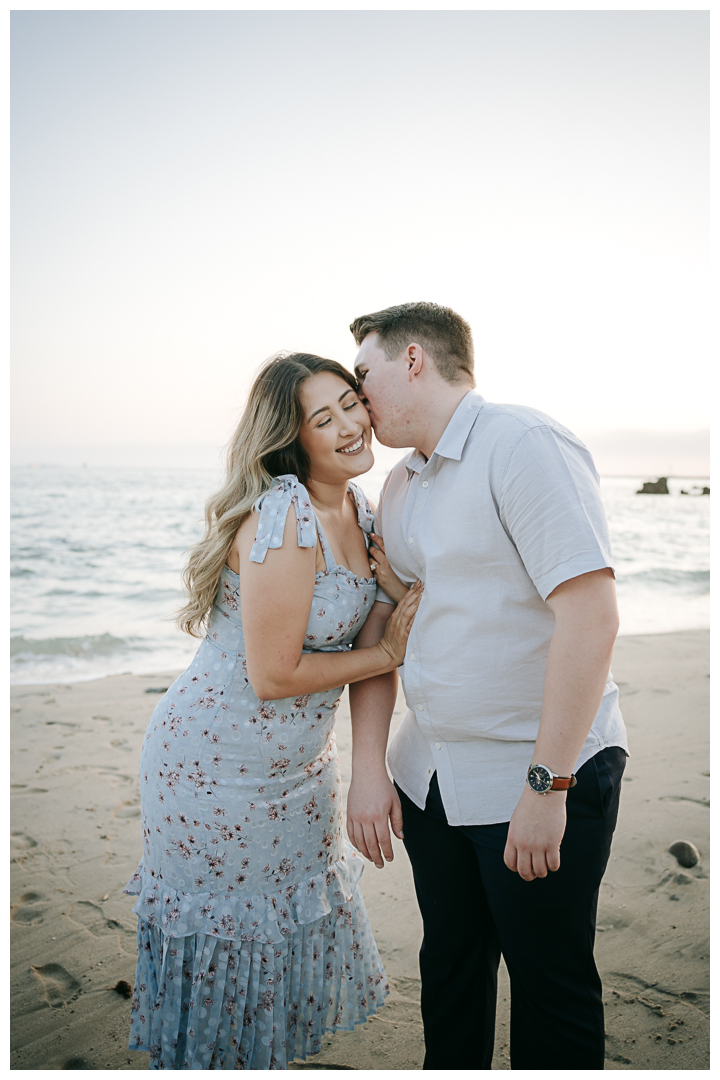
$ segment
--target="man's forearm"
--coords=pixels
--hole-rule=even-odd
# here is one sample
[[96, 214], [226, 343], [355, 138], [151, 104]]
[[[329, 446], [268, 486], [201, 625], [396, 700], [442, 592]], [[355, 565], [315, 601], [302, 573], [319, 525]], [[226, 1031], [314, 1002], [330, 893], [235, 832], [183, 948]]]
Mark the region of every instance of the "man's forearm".
[[[546, 599], [556, 623], [548, 654], [541, 719], [532, 762], [544, 765], [557, 775], [566, 776], [571, 773], [598, 710], [607, 678], [618, 621], [612, 571], [606, 569], [587, 573], [563, 583]], [[560, 848], [566, 824], [566, 792], [556, 792], [546, 797], [537, 795], [526, 784], [510, 821], [504, 857], [507, 866], [528, 882], [560, 867]]]
[[614, 593], [614, 583], [609, 572], [598, 571], [567, 583], [567, 589], [559, 588], [548, 601], [556, 616], [556, 625], [548, 656], [541, 719], [533, 760], [546, 765], [560, 775], [569, 775], [573, 769], [599, 708], [608, 675], [617, 628], [617, 612]]
[[[375, 769], [379, 766], [385, 771], [385, 756], [390, 724], [397, 694], [397, 673], [394, 669], [389, 672], [352, 684], [349, 691], [352, 729], [352, 759], [353, 773]], [[365, 648], [375, 645], [382, 637], [386, 623], [392, 614], [395, 606], [384, 603], [376, 603], [358, 636], [356, 646]]]
[[[397, 672], [389, 672], [351, 685], [350, 700], [353, 739], [352, 756], [352, 782], [348, 793], [347, 812], [348, 838], [357, 848], [380, 869], [384, 864], [383, 857], [391, 861], [393, 856], [390, 826], [397, 837], [402, 838], [402, 814], [399, 799], [387, 773], [385, 758], [388, 736], [397, 690]], [[384, 626], [393, 609], [391, 605], [376, 602], [357, 639], [362, 647], [374, 644], [383, 633]]]
[[378, 768], [385, 769], [385, 756], [391, 719], [397, 695], [397, 672], [393, 671], [350, 685], [350, 701], [352, 732], [352, 767], [354, 776], [360, 771]]

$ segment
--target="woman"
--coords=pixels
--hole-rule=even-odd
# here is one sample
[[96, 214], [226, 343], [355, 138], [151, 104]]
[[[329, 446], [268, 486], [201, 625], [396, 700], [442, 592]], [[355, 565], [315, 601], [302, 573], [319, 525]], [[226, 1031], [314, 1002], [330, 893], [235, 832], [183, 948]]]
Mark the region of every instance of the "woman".
[[417, 584], [400, 602], [379, 645], [349, 651], [376, 599], [367, 550], [373, 510], [350, 478], [372, 468], [371, 427], [352, 375], [337, 363], [304, 353], [271, 359], [258, 376], [229, 450], [226, 484], [207, 504], [205, 537], [192, 551], [184, 579], [190, 596], [178, 622], [189, 633], [208, 630], [192, 663], [170, 688], [151, 717], [141, 755], [144, 856], [126, 891], [136, 895], [139, 949], [130, 1047], [151, 1051], [151, 1069], [286, 1068], [288, 1062], [320, 1051], [321, 1034], [363, 1023], [383, 1002], [388, 988], [357, 884], [363, 861], [341, 837], [341, 793], [333, 731], [342, 685], [393, 670], [400, 664], [422, 588]]

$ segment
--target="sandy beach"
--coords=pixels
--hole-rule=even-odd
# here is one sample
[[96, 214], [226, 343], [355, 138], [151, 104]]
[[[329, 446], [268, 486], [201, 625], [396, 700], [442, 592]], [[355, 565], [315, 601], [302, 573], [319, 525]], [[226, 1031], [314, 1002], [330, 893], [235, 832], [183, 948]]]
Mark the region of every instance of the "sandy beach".
[[[121, 893], [142, 852], [137, 768], [140, 744], [152, 709], [176, 673], [162, 672], [147, 676], [123, 675], [70, 685], [18, 686], [12, 692], [11, 1068], [16, 1069], [147, 1069], [148, 1055], [127, 1051], [130, 1005], [124, 983], [132, 986], [135, 966], [135, 919], [132, 898]], [[709, 1069], [709, 896], [708, 631], [697, 631], [618, 638], [613, 666], [631, 744], [613, 853], [600, 896], [596, 953], [605, 988], [607, 1069]], [[367, 865], [361, 886], [393, 992], [378, 1016], [355, 1031], [326, 1038], [320, 1055], [292, 1068], [420, 1069], [423, 1056], [417, 954], [422, 934], [409, 864], [401, 844], [396, 845], [396, 860], [381, 872]], [[494, 1069], [509, 1069], [509, 984], [502, 970]], [[336, 729], [345, 789], [350, 778], [350, 723], [345, 697]], [[676, 839], [692, 841], [702, 854], [696, 866], [684, 869], [667, 850]], [[399, 699], [393, 722], [398, 724], [405, 708]]]

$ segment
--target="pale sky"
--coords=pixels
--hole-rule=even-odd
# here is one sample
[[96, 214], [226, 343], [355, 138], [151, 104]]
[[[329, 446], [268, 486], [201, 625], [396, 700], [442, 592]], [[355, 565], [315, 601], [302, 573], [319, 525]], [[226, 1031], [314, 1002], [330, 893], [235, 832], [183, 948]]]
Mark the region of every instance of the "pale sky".
[[13, 440], [21, 444], [222, 443], [237, 421], [254, 369], [280, 348], [316, 352], [352, 366], [355, 348], [347, 326], [359, 314], [408, 300], [434, 300], [459, 310], [475, 331], [477, 389], [490, 400], [525, 403], [547, 412], [578, 432], [624, 430], [688, 431], [708, 426], [708, 12], [29, 11], [12, 14]]

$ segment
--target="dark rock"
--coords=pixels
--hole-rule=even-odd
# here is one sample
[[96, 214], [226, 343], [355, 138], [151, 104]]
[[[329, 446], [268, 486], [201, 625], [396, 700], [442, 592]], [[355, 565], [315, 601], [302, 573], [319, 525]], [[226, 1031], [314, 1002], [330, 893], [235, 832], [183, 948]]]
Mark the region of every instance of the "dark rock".
[[699, 851], [693, 843], [684, 840], [680, 840], [673, 843], [668, 850], [670, 854], [674, 855], [681, 866], [689, 868], [697, 864], [700, 858]]
[[162, 688], [162, 687], [153, 687], [149, 688], [146, 688], [145, 693], [154, 694], [163, 694], [167, 692], [168, 688], [166, 687]]
[[132, 998], [132, 989], [129, 983], [125, 980], [119, 980], [113, 988], [113, 990], [123, 997], [127, 999]]
[[666, 477], [660, 477], [657, 481], [653, 482], [650, 481], [644, 482], [642, 488], [635, 493], [640, 494], [669, 494]]

